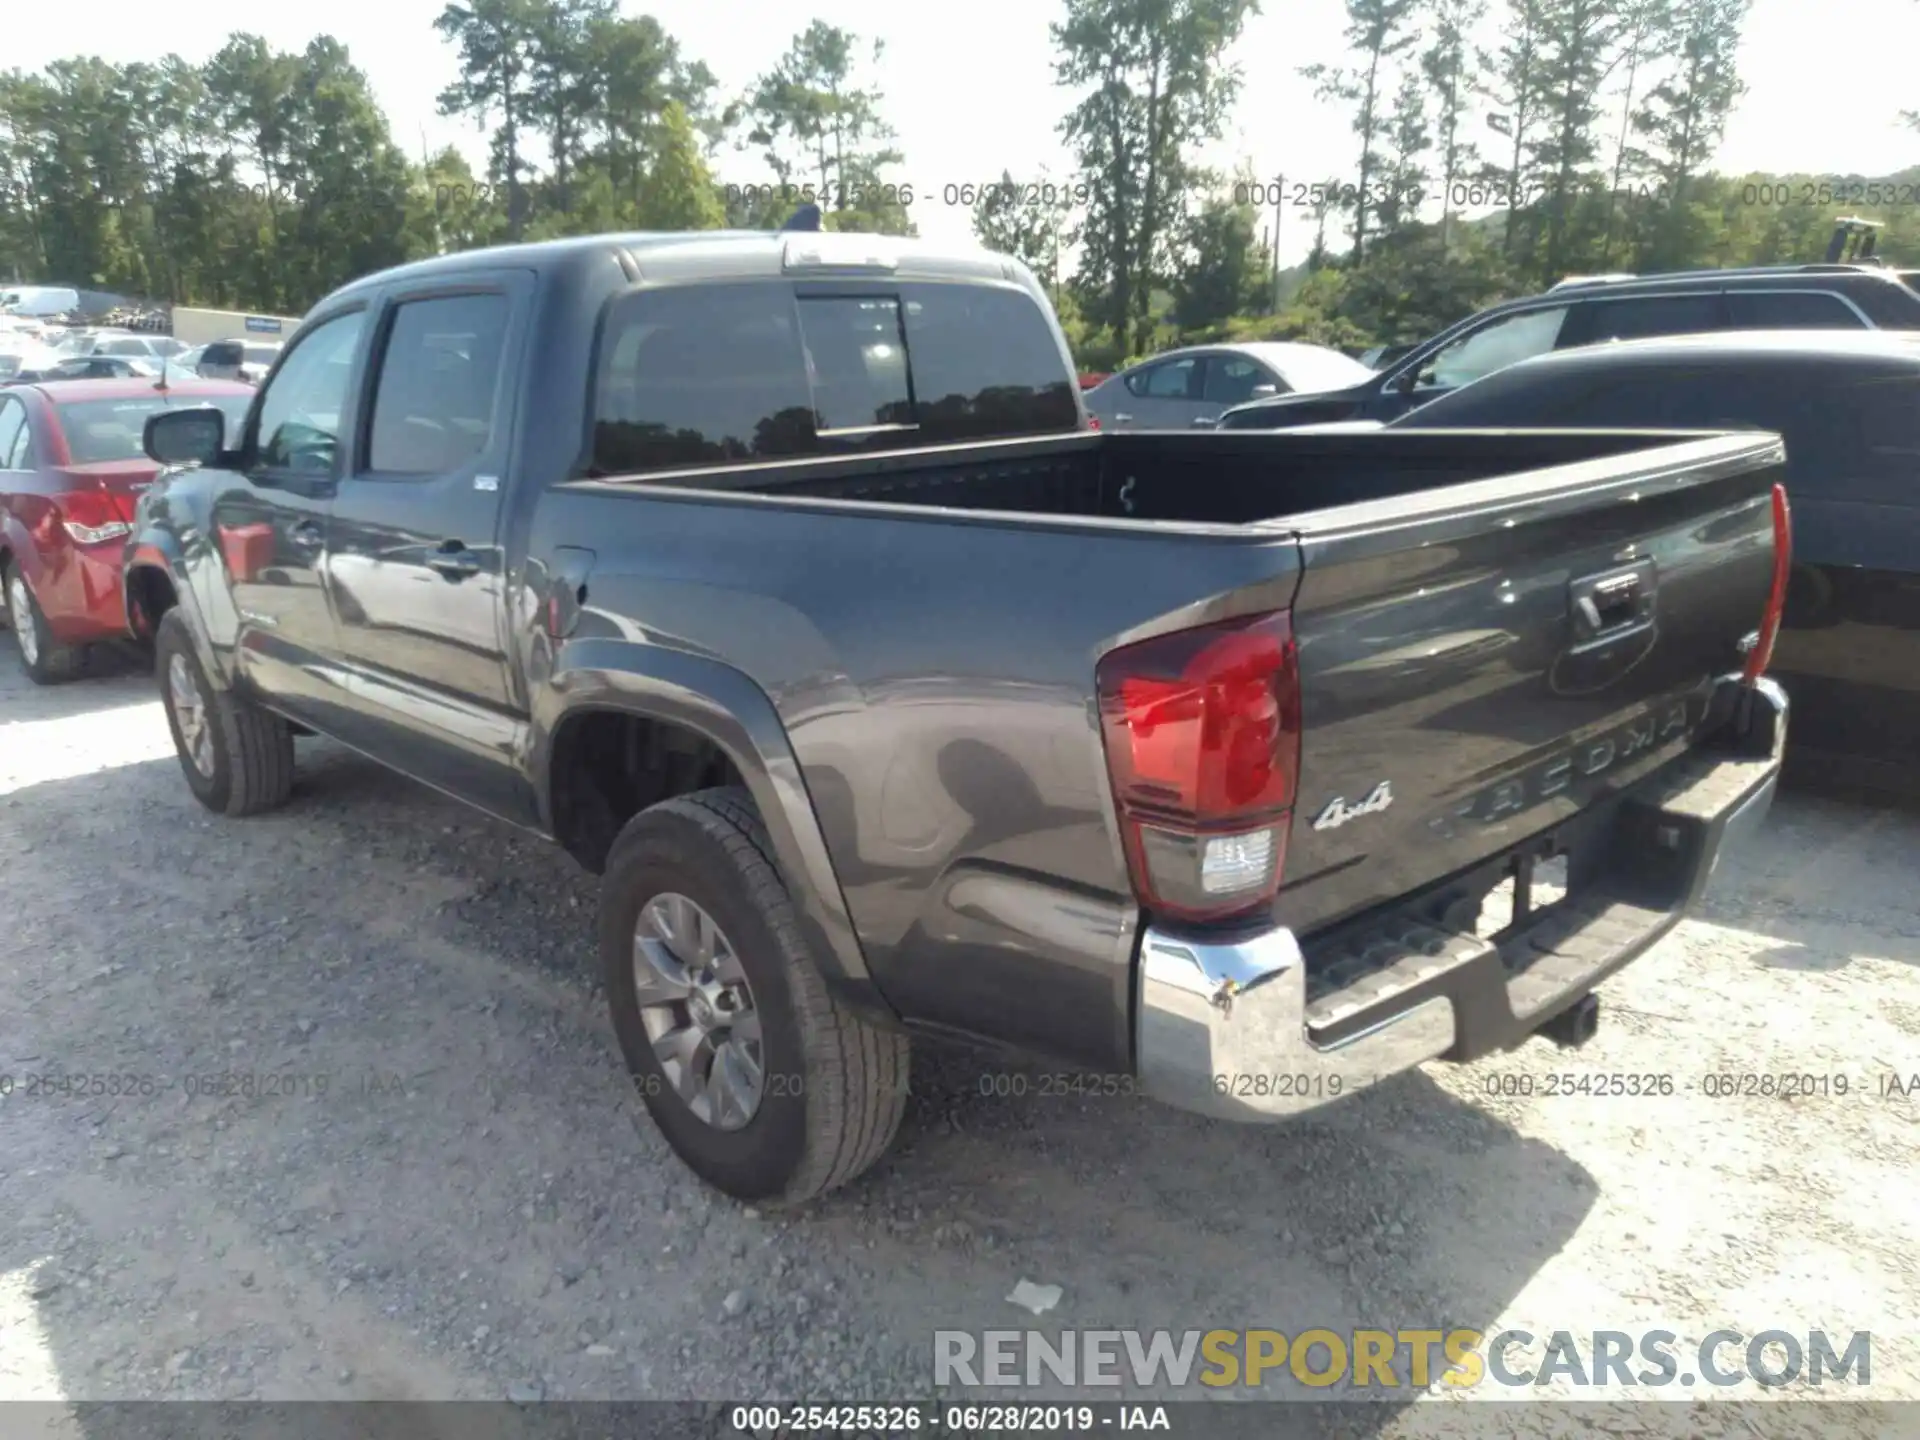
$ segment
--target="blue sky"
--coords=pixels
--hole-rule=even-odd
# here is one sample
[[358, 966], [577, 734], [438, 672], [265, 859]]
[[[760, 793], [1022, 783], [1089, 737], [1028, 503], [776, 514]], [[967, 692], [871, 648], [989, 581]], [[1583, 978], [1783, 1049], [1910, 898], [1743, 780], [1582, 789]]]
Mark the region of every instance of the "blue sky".
[[[1042, 0], [972, 0], [957, 6], [882, 0], [809, 0], [794, 8], [747, 0], [627, 0], [628, 11], [651, 13], [734, 92], [776, 61], [792, 35], [815, 16], [887, 42], [880, 78], [906, 163], [895, 177], [915, 187], [914, 217], [923, 235], [948, 241], [967, 235], [968, 212], [941, 200], [946, 184], [996, 178], [1004, 166], [1022, 177], [1068, 171], [1055, 129], [1065, 95], [1055, 88], [1047, 26], [1059, 8]], [[1749, 88], [1718, 157], [1721, 169], [1882, 173], [1920, 160], [1920, 137], [1898, 125], [1900, 110], [1920, 107], [1920, 84], [1910, 80], [1920, 47], [1920, 5], [1911, 0], [1848, 0], [1842, 24], [1810, 0], [1755, 0], [1741, 62]], [[119, 63], [173, 52], [203, 60], [237, 27], [254, 30], [282, 49], [297, 49], [323, 28], [344, 42], [369, 77], [401, 144], [413, 152], [452, 143], [479, 161], [485, 142], [471, 122], [439, 117], [434, 96], [453, 74], [452, 50], [431, 27], [443, 0], [336, 0], [331, 6], [158, 4], [150, 0], [93, 0], [74, 6], [15, 2], [0, 21], [0, 67], [35, 69], [60, 56], [92, 52]], [[1346, 114], [1315, 99], [1298, 66], [1341, 57], [1339, 0], [1270, 0], [1235, 48], [1245, 85], [1229, 131], [1212, 159], [1226, 166], [1249, 160], [1260, 175], [1347, 175], [1354, 148]], [[1282, 258], [1297, 259], [1310, 241], [1303, 219], [1290, 211], [1282, 223]], [[722, 156], [722, 179], [764, 178], [753, 156]]]

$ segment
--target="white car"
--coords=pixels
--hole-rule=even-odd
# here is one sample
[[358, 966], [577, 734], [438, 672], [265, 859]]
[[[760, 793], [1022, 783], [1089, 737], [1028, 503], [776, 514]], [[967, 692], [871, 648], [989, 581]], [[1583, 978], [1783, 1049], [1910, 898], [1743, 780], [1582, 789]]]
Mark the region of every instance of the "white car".
[[1344, 389], [1375, 377], [1375, 372], [1330, 347], [1298, 342], [1254, 342], [1190, 347], [1167, 352], [1111, 376], [1083, 394], [1086, 407], [1104, 429], [1182, 429], [1210, 426], [1228, 407], [1272, 396]]

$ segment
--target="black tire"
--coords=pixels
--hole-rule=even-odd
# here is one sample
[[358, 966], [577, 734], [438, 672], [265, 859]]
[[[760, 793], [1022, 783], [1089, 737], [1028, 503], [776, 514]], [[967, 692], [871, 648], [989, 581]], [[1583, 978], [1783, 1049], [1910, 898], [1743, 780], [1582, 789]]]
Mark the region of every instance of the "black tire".
[[[17, 575], [13, 566], [0, 566], [0, 607], [6, 611], [10, 628], [15, 632], [22, 670], [35, 684], [52, 685], [74, 679], [86, 671], [87, 647], [62, 645], [54, 639], [45, 616], [24, 575]], [[24, 599], [24, 613], [20, 613], [22, 595]]]
[[[777, 871], [764, 827], [746, 791], [731, 787], [705, 790], [651, 807], [627, 822], [609, 852], [600, 902], [600, 946], [613, 1023], [632, 1077], [654, 1121], [675, 1152], [707, 1183], [738, 1200], [791, 1205], [808, 1201], [858, 1176], [885, 1153], [900, 1123], [908, 1090], [909, 1040], [835, 1001], [810, 955], [794, 904]], [[646, 1034], [634, 977], [634, 934], [642, 910], [654, 897], [671, 892], [687, 897], [709, 914], [733, 944], [761, 1017], [765, 1088], [757, 1110], [741, 1129], [723, 1131], [699, 1117], [674, 1090]]]
[[[286, 721], [233, 693], [214, 688], [201, 665], [183, 615], [175, 608], [162, 617], [155, 640], [155, 671], [182, 770], [193, 795], [210, 810], [235, 817], [258, 813], [282, 805], [292, 791], [295, 752], [289, 727]], [[176, 659], [182, 662], [197, 689], [210, 742], [207, 769], [203, 771], [190, 754], [170, 677]]]

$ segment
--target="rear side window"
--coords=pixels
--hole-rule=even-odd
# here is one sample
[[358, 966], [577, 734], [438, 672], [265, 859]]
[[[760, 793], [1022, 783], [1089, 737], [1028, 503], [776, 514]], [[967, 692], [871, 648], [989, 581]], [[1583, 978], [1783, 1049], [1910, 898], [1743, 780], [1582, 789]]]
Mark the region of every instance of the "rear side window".
[[1730, 327], [1738, 329], [1843, 328], [1868, 328], [1860, 315], [1836, 295], [1820, 292], [1752, 292], [1730, 291], [1726, 296]]
[[1724, 324], [1720, 298], [1717, 294], [1635, 298], [1593, 303], [1586, 307], [1589, 313], [1587, 337], [1588, 343], [1719, 330]]
[[403, 302], [395, 308], [382, 356], [368, 440], [368, 469], [379, 473], [432, 475], [453, 471], [485, 452], [491, 438], [509, 304], [504, 294], [479, 293]]
[[980, 285], [903, 285], [886, 293], [835, 294], [810, 288], [798, 296], [785, 284], [747, 283], [638, 290], [614, 303], [602, 338], [595, 393], [594, 467], [607, 474], [889, 448], [1076, 429], [1074, 382], [1041, 310], [1024, 292]]

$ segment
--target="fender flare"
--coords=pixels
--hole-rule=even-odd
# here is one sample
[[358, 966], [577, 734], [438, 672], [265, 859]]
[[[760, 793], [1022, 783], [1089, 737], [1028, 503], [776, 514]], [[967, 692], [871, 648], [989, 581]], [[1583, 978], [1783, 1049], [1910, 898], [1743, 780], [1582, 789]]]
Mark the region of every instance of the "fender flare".
[[612, 639], [584, 639], [566, 642], [556, 657], [551, 681], [537, 695], [533, 709], [530, 767], [536, 781], [542, 829], [555, 834], [550, 777], [553, 740], [568, 720], [585, 712], [609, 711], [669, 722], [704, 736], [726, 754], [747, 786], [763, 821], [825, 979], [837, 997], [887, 1022], [899, 1020], [872, 978], [800, 766], [777, 711], [767, 694], [745, 673], [718, 660], [655, 645]]
[[43, 568], [39, 551], [26, 527], [12, 513], [0, 517], [0, 550], [8, 553], [11, 558], [10, 563], [19, 565], [29, 581], [37, 584], [39, 574]]
[[203, 672], [213, 684], [223, 689], [231, 688], [228, 673], [214, 653], [209, 632], [197, 598], [186, 576], [177, 539], [170, 531], [147, 528], [131, 539], [126, 550], [122, 578], [122, 605], [130, 634], [134, 632], [131, 609], [132, 579], [137, 571], [156, 570], [165, 576], [175, 596], [175, 608], [181, 611]]

